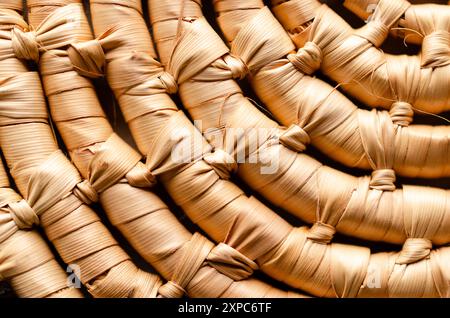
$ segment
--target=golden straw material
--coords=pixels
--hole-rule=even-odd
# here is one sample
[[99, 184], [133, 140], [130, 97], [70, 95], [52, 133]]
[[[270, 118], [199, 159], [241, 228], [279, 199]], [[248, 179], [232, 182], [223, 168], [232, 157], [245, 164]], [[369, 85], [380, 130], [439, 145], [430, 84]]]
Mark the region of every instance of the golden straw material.
[[[228, 181], [220, 179], [214, 168], [202, 160], [205, 154], [209, 154], [209, 148], [197, 131], [164, 93], [175, 89], [173, 82], [156, 61], [141, 13], [140, 1], [128, 1], [125, 6], [113, 0], [93, 0], [91, 6], [94, 29], [105, 51], [107, 64], [106, 71], [109, 83], [113, 89], [141, 152], [147, 154], [147, 166], [154, 176], [158, 176], [176, 203], [181, 206], [192, 220], [199, 225], [216, 241], [226, 243], [257, 263], [261, 270], [295, 287], [299, 287], [316, 295], [333, 297], [418, 295], [426, 297], [439, 296], [445, 297], [448, 292], [448, 274], [445, 270], [450, 254], [449, 249], [444, 247], [433, 251], [425, 259], [413, 262], [413, 256], [409, 249], [401, 253], [389, 253], [371, 254], [368, 249], [349, 245], [320, 243], [316, 241], [318, 231], [323, 231], [323, 227], [317, 226], [313, 233], [304, 228], [294, 229], [255, 199], [246, 197], [241, 190]], [[169, 149], [187, 142], [192, 151], [178, 160], [172, 160]], [[371, 279], [370, 272], [374, 269], [380, 274], [379, 287], [375, 289], [362, 287]], [[158, 2], [158, 7], [152, 2], [151, 12], [162, 12], [161, 8], [172, 8], [165, 2]], [[410, 255], [408, 265], [395, 263], [405, 253]], [[171, 14], [179, 21], [180, 13], [179, 7], [175, 7]], [[183, 132], [176, 138], [171, 134], [181, 127]], [[196, 138], [201, 144], [189, 142]], [[183, 75], [195, 72], [187, 69]], [[121, 43], [115, 48], [111, 43]], [[181, 20], [192, 20], [191, 16]], [[416, 244], [408, 244], [408, 249]]]
[[[67, 46], [63, 42], [59, 48], [56, 41], [49, 36], [46, 40], [53, 44], [54, 49], [46, 50], [46, 41], [40, 42], [42, 52], [39, 65], [53, 120], [62, 136], [73, 161], [90, 184], [113, 225], [117, 227], [138, 252], [169, 281], [158, 289], [158, 295], [162, 297], [181, 297], [185, 295], [192, 297], [299, 297], [298, 293], [282, 291], [255, 279], [247, 279], [258, 268], [254, 262], [226, 244], [216, 246], [199, 233], [191, 234], [180, 224], [162, 201], [155, 194], [137, 187], [148, 187], [156, 181], [140, 160], [142, 156], [129, 146], [112, 130], [97, 98], [91, 81], [76, 72], [92, 77], [100, 76], [104, 62], [103, 50], [99, 42], [91, 41], [90, 31], [81, 4], [72, 4], [64, 7], [52, 6], [53, 1], [44, 1], [34, 2], [29, 11], [30, 20], [40, 24], [31, 26], [36, 30], [40, 30], [41, 26], [66, 13], [65, 21], [81, 21], [70, 30], [74, 36], [86, 34], [86, 42], [75, 42]], [[45, 21], [41, 22], [35, 16], [36, 12]], [[78, 62], [87, 63], [77, 67]], [[82, 66], [92, 71], [85, 72]]]
[[[299, 70], [295, 63], [302, 63], [313, 56], [300, 51], [296, 54], [290, 53], [294, 48], [287, 35], [262, 1], [244, 1], [220, 0], [214, 2], [219, 24], [230, 44], [231, 55], [238, 58], [246, 65], [251, 75], [249, 79], [255, 91], [277, 120], [288, 127], [294, 125], [293, 129], [303, 131], [305, 136], [299, 146], [292, 145], [301, 152], [309, 142], [331, 157], [351, 167], [369, 168], [376, 170], [380, 168], [392, 169], [400, 175], [415, 177], [441, 177], [450, 175], [450, 126], [433, 127], [412, 125], [403, 125], [402, 122], [408, 123], [408, 118], [402, 116], [400, 112], [396, 115], [385, 111], [368, 111], [359, 109], [341, 93], [326, 83]], [[284, 50], [269, 50], [272, 45], [283, 46]], [[314, 50], [315, 44], [308, 42], [307, 47]], [[255, 60], [261, 61], [261, 66], [255, 67]], [[397, 103], [398, 107], [402, 107], [403, 103]]]
[[[428, 3], [426, 4], [410, 4], [404, 13], [394, 26], [390, 30], [391, 34], [402, 37], [410, 43], [421, 44], [425, 37], [435, 32], [445, 31], [450, 32], [450, 6]], [[370, 19], [379, 4], [384, 5], [380, 0], [344, 0], [343, 5], [359, 17], [365, 20]]]
[[8, 177], [1, 162], [0, 165], [0, 280], [5, 280], [9, 282], [18, 297], [27, 298], [81, 298], [82, 294], [76, 287], [75, 283], [60, 266], [55, 259], [49, 248], [37, 231], [29, 229], [32, 224], [28, 221], [38, 222], [35, 213], [31, 208], [10, 186]]
[[[325, 166], [307, 155], [297, 153], [308, 139], [304, 131], [296, 125], [284, 130], [265, 116], [246, 98], [233, 78], [233, 66], [248, 59], [245, 54], [241, 58], [225, 54], [229, 51], [203, 17], [189, 22], [182, 20], [183, 33], [177, 37], [178, 18], [169, 19], [167, 15], [160, 14], [163, 2], [151, 3], [151, 18], [162, 62], [177, 81], [180, 88], [180, 95], [184, 105], [194, 120], [201, 123], [201, 129], [215, 148], [225, 152], [238, 163], [238, 175], [255, 190], [275, 204], [310, 223], [320, 222], [335, 227], [337, 231], [361, 238], [403, 244], [407, 238], [420, 237], [430, 239], [437, 245], [449, 243], [450, 235], [449, 229], [450, 211], [449, 191], [430, 187], [404, 186], [400, 189], [395, 189], [395, 175], [391, 168], [390, 156], [382, 157], [375, 147], [372, 152], [381, 157], [372, 176], [356, 178]], [[261, 53], [249, 62], [249, 69], [263, 62], [267, 54], [280, 54], [285, 48], [278, 42], [262, 41], [255, 49]], [[252, 162], [254, 155], [271, 157], [273, 169], [269, 174], [264, 169], [264, 160]], [[200, 6], [188, 0], [183, 8], [197, 9], [193, 16], [201, 16]], [[243, 47], [247, 43], [251, 46], [246, 52], [253, 52], [252, 41], [240, 38]], [[226, 128], [243, 129], [247, 134], [238, 135]], [[171, 2], [174, 12], [182, 6], [181, 2]], [[244, 160], [238, 161], [243, 149], [249, 149]], [[250, 134], [258, 131], [256, 140]]]
[[[299, 51], [304, 53], [306, 43], [311, 42], [321, 51], [320, 70], [335, 81], [342, 84], [342, 88], [365, 103], [373, 107], [383, 107], [391, 110], [392, 115], [401, 114], [411, 120], [413, 111], [435, 113], [450, 110], [450, 80], [448, 76], [450, 68], [449, 45], [450, 38], [448, 34], [450, 22], [446, 14], [441, 16], [429, 15], [427, 19], [430, 23], [423, 23], [423, 39], [421, 55], [393, 55], [385, 53], [378, 48], [385, 40], [391, 27], [396, 23], [410, 6], [409, 2], [402, 0], [396, 1], [384, 0], [380, 1], [368, 23], [360, 29], [354, 29], [330, 8], [316, 0], [293, 0], [285, 1], [273, 0], [273, 12], [290, 35]], [[442, 6], [444, 11], [448, 11], [448, 6]], [[437, 19], [435, 24], [433, 18]]]
[[[77, 265], [82, 273], [79, 278], [94, 297], [155, 297], [161, 282], [157, 276], [138, 269], [100, 221], [99, 217], [83, 203], [94, 199], [92, 188], [87, 182], [83, 182], [77, 171], [58, 148], [47, 120], [46, 106], [38, 73], [28, 71], [24, 63], [15, 58], [11, 39], [1, 40], [0, 57], [0, 143], [12, 175], [18, 188], [31, 208], [38, 217], [49, 238], [65, 263]], [[25, 32], [26, 26], [20, 15], [11, 10], [4, 9], [0, 12], [2, 27], [6, 35], [8, 28], [10, 34], [18, 30]], [[50, 23], [46, 25], [58, 39], [68, 39], [62, 32], [65, 26]], [[45, 33], [42, 28], [40, 35], [45, 39]]]

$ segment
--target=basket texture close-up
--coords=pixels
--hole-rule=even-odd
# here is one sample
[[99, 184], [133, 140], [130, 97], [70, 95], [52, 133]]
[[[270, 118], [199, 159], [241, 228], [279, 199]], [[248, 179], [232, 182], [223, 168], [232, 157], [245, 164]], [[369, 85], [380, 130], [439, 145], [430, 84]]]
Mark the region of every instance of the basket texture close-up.
[[0, 143], [2, 158], [0, 169], [0, 299], [27, 298], [290, 298], [298, 302], [305, 298], [450, 298], [450, 5], [449, 1], [359, 0], [0, 0]]

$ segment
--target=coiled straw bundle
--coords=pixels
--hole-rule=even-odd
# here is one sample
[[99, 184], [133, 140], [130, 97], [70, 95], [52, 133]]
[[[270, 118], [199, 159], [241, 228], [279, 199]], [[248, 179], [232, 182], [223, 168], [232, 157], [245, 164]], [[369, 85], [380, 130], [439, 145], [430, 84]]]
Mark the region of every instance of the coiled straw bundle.
[[59, 265], [45, 242], [37, 231], [27, 231], [28, 224], [24, 223], [25, 219], [22, 217], [30, 208], [27, 202], [20, 197], [16, 192], [10, 188], [9, 180], [2, 163], [0, 163], [0, 279], [9, 281], [16, 293], [20, 297], [56, 297], [61, 298], [65, 297], [76, 298], [81, 297], [81, 293], [73, 286], [68, 285], [69, 280], [63, 269]]
[[[391, 116], [385, 111], [368, 111], [359, 109], [343, 95], [326, 83], [308, 74], [312, 74], [302, 66], [318, 62], [322, 59], [321, 50], [315, 53], [307, 48], [317, 50], [316, 44], [310, 42], [296, 53], [292, 53], [293, 45], [262, 1], [222, 1], [214, 1], [220, 26], [231, 47], [231, 54], [245, 60], [245, 63], [252, 65], [249, 78], [255, 91], [271, 112], [285, 126], [297, 125], [307, 134], [306, 140], [334, 159], [351, 167], [370, 168], [376, 170], [385, 170], [374, 172], [374, 177], [380, 174], [395, 182], [395, 174], [412, 177], [442, 177], [450, 175], [450, 141], [450, 126], [431, 126], [405, 125], [403, 116]], [[261, 46], [280, 45], [279, 50], [272, 52], [268, 50], [262, 52], [255, 49]], [[243, 46], [244, 34], [248, 35], [247, 43]], [[402, 81], [403, 86], [408, 85], [409, 81]], [[261, 61], [255, 66], [253, 60]], [[355, 74], [355, 68], [350, 73]]]
[[[53, 119], [70, 153], [71, 158], [95, 193], [94, 198], [98, 198], [111, 222], [118, 227], [127, 239], [143, 257], [170, 281], [158, 288], [158, 295], [164, 297], [180, 297], [186, 294], [192, 297], [275, 297], [300, 296], [293, 292], [285, 292], [274, 288], [255, 279], [242, 280], [253, 272], [254, 266], [252, 262], [224, 244], [216, 246], [198, 233], [192, 235], [180, 224], [166, 206], [157, 196], [141, 188], [150, 186], [155, 182], [154, 178], [140, 161], [141, 156], [116, 135], [103, 112], [90, 80], [82, 76], [97, 77], [101, 75], [104, 60], [102, 48], [93, 44], [88, 24], [81, 4], [77, 1], [66, 1], [54, 6], [54, 1], [29, 1], [29, 17], [37, 31], [52, 20], [56, 26], [73, 21], [70, 31], [75, 40], [70, 45], [50, 39], [39, 41], [41, 54], [39, 64], [46, 95], [48, 99]], [[85, 71], [82, 66], [78, 67], [80, 60], [91, 63], [91, 68]], [[57, 17], [64, 17], [59, 22]]]
[[[64, 261], [80, 263], [91, 276], [81, 278], [94, 296], [180, 297], [184, 294], [195, 297], [250, 297], [301, 296], [295, 293], [281, 291], [249, 277], [258, 269], [283, 282], [317, 296], [336, 297], [449, 297], [450, 246], [432, 249], [432, 245], [448, 244], [450, 225], [448, 191], [422, 187], [391, 188], [392, 176], [387, 171], [359, 179], [323, 166], [308, 156], [300, 154], [310, 138], [299, 124], [285, 129], [264, 116], [245, 98], [234, 79], [266, 66], [264, 56], [270, 51], [301, 77], [289, 59], [283, 59], [294, 47], [284, 32], [278, 42], [266, 41], [254, 49], [251, 41], [241, 41], [249, 55], [233, 55], [203, 18], [199, 1], [149, 1], [150, 14], [162, 63], [158, 63], [138, 0], [92, 0], [90, 7], [97, 39], [93, 40], [79, 0], [48, 1], [28, 0], [30, 22], [33, 31], [11, 10], [4, 10], [8, 27], [0, 52], [0, 64], [6, 75], [6, 83], [14, 79], [21, 83], [23, 92], [14, 83], [6, 88], [8, 100], [15, 103], [13, 109], [0, 99], [0, 142], [19, 189], [35, 211]], [[87, 232], [93, 223], [98, 230], [102, 225], [85, 204], [99, 200], [108, 216], [141, 255], [170, 281], [163, 285], [157, 276], [137, 271], [126, 255], [119, 264], [116, 256], [102, 251], [118, 247], [105, 230]], [[140, 151], [146, 158], [145, 164], [140, 162], [141, 157], [114, 133], [101, 108], [89, 77], [100, 77], [104, 71]], [[228, 180], [233, 172], [275, 203], [314, 224], [311, 228], [294, 228], [255, 198], [249, 196]], [[160, 199], [144, 188], [156, 183], [156, 176], [187, 215], [218, 243], [216, 247], [200, 234], [191, 234], [179, 223]], [[75, 164], [86, 180], [82, 181], [78, 173], [58, 150], [49, 126], [39, 79], [16, 58], [38, 61], [53, 117]], [[368, 248], [330, 242], [336, 230], [369, 239], [405, 244], [400, 253], [371, 253]], [[226, 128], [260, 129], [256, 150], [246, 138], [227, 135]], [[193, 119], [202, 119], [202, 127], [195, 127], [166, 94], [178, 91]], [[232, 140], [232, 147], [227, 147], [207, 134], [205, 139], [201, 134], [211, 128], [225, 133], [221, 138]], [[236, 162], [240, 150], [257, 155], [259, 161], [252, 164]], [[267, 166], [267, 158], [280, 158], [278, 169], [270, 174], [260, 172]], [[392, 163], [379, 159], [374, 169], [392, 170]], [[245, 39], [246, 17], [234, 31]], [[283, 45], [288, 39], [290, 49], [287, 53]], [[180, 150], [176, 159], [173, 155], [173, 149]], [[35, 193], [42, 194], [35, 203]], [[371, 288], [375, 274], [376, 288]], [[256, 12], [249, 9], [249, 18]]]
[[[448, 75], [450, 64], [449, 50], [450, 8], [444, 5], [411, 6], [407, 0], [390, 0], [370, 1], [376, 8], [369, 21], [363, 28], [356, 30], [352, 28], [332, 10], [316, 0], [290, 0], [286, 1], [272, 0], [274, 13], [290, 35], [299, 50], [300, 54], [308, 54], [305, 47], [313, 47], [321, 54], [315, 68], [320, 68], [324, 73], [339, 83], [347, 83], [342, 88], [372, 107], [383, 107], [389, 109], [393, 120], [405, 126], [411, 122], [415, 110], [436, 113], [450, 110], [450, 81]], [[378, 48], [388, 36], [390, 29], [398, 25], [406, 29], [410, 29], [422, 38], [422, 48], [420, 56], [395, 55], [385, 54]], [[344, 1], [350, 9], [367, 5], [367, 1], [351, 1]]]
[[[81, 178], [76, 170], [58, 148], [49, 125], [45, 101], [38, 73], [29, 70], [16, 56], [22, 56], [26, 50], [30, 56], [36, 57], [35, 49], [38, 45], [31, 39], [41, 36], [43, 42], [47, 37], [56, 42], [74, 40], [70, 33], [71, 25], [44, 23], [39, 31], [26, 33], [28, 27], [19, 14], [9, 9], [0, 9], [0, 20], [2, 24], [0, 58], [1, 87], [0, 104], [0, 143], [12, 175], [19, 190], [30, 207], [21, 217], [28, 226], [39, 223], [43, 228], [65, 263], [78, 265], [82, 274], [79, 278], [93, 296], [100, 297], [148, 297], [155, 296], [161, 283], [156, 275], [143, 272], [134, 265], [97, 216], [86, 204], [92, 196], [91, 188]], [[11, 8], [18, 8], [21, 1], [16, 1]]]
[[[116, 95], [141, 152], [147, 153], [147, 166], [153, 175], [157, 175], [175, 200], [193, 220], [217, 241], [223, 241], [251, 259], [255, 259], [262, 270], [296, 287], [300, 287], [317, 295], [336, 296], [360, 296], [369, 294], [394, 296], [407, 294], [446, 295], [447, 278], [444, 269], [449, 256], [446, 247], [432, 252], [430, 258], [402, 266], [398, 254], [374, 254], [370, 258], [367, 249], [338, 244], [329, 245], [318, 243], [316, 238], [303, 228], [295, 230], [254, 199], [247, 199], [237, 188], [227, 181], [221, 180], [215, 171], [223, 172], [226, 164], [217, 160], [208, 166], [208, 159], [203, 160], [207, 146], [204, 141], [197, 151], [191, 151], [188, 163], [172, 162], [167, 149], [179, 144], [194, 135], [199, 138], [198, 133], [176, 108], [163, 92], [167, 90], [173, 92], [176, 87], [168, 74], [164, 73], [154, 58], [141, 16], [139, 2], [102, 1], [91, 1], [94, 29], [99, 39], [91, 43], [90, 47], [100, 44], [106, 54], [108, 80]], [[372, 290], [361, 288], [367, 278], [368, 264], [382, 264], [382, 289]], [[413, 275], [425, 280], [419, 285], [409, 285], [403, 271], [425, 270], [429, 262], [431, 266], [432, 276], [417, 272]], [[170, 135], [172, 129], [185, 127], [185, 134], [174, 140]], [[159, 5], [167, 7], [167, 3], [159, 1], [157, 6], [152, 6], [151, 13], [158, 12]], [[179, 20], [180, 11], [178, 6], [173, 10], [175, 23]], [[89, 71], [86, 63], [79, 62], [78, 67]], [[402, 271], [401, 278], [396, 275], [395, 271]], [[438, 261], [433, 257], [436, 253], [440, 255]], [[171, 30], [177, 30], [173, 22]], [[193, 69], [184, 74], [195, 73]], [[331, 262], [333, 271], [329, 271]], [[92, 50], [84, 49], [83, 53]], [[311, 266], [312, 259], [315, 265]]]

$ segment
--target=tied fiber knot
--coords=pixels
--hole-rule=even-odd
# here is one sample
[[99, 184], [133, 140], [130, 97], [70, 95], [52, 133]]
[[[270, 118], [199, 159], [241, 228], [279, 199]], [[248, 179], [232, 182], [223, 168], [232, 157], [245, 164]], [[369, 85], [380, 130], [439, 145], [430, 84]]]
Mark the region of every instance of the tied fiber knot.
[[405, 242], [401, 251], [397, 259], [396, 260], [396, 264], [410, 264], [421, 260], [427, 258], [430, 254], [432, 246], [432, 242], [428, 239], [424, 238], [408, 238]]
[[173, 281], [168, 281], [167, 283], [161, 286], [158, 290], [159, 296], [162, 298], [181, 298], [187, 294], [184, 288], [183, 289], [180, 285]]
[[280, 137], [280, 142], [285, 146], [296, 152], [301, 152], [305, 150], [307, 145], [311, 142], [311, 140], [308, 134], [304, 129], [297, 125], [293, 123]]
[[36, 32], [32, 31], [24, 31], [16, 27], [11, 31], [12, 48], [14, 53], [17, 58], [27, 60], [38, 62], [40, 57], [39, 49], [39, 45], [36, 38]]
[[232, 247], [224, 243], [220, 243], [212, 249], [207, 258], [208, 263], [218, 271], [223, 274], [236, 281], [242, 280], [247, 278], [252, 275], [255, 270], [258, 270], [259, 266], [253, 261]]
[[355, 34], [360, 37], [365, 39], [371, 43], [376, 47], [380, 47], [387, 37], [389, 33], [389, 29], [386, 25], [381, 22], [376, 20], [373, 20], [368, 22], [365, 26], [357, 30]]
[[336, 230], [334, 226], [320, 222], [317, 222], [313, 224], [313, 225], [308, 231], [307, 238], [320, 244], [329, 244], [331, 241], [333, 237], [336, 232]]
[[421, 66], [425, 68], [430, 68], [441, 67], [450, 64], [450, 33], [446, 31], [442, 30], [440, 31], [436, 31], [424, 37], [422, 44]]
[[238, 168], [237, 164], [232, 156], [227, 152], [221, 149], [215, 149], [214, 151], [209, 153], [205, 154], [203, 158], [205, 162], [209, 164], [219, 176], [222, 179], [227, 180], [230, 178], [231, 174], [236, 172]]
[[27, 201], [23, 200], [18, 202], [14, 202], [9, 204], [10, 213], [14, 221], [20, 229], [29, 229], [33, 227], [33, 225], [39, 225], [39, 218], [35, 212], [30, 206]]
[[91, 78], [98, 78], [103, 76], [104, 72], [104, 68], [106, 59], [104, 51], [100, 42], [97, 39], [88, 41], [77, 43], [70, 44], [67, 52], [73, 66], [76, 71], [83, 76]]
[[178, 90], [178, 85], [175, 79], [170, 73], [164, 72], [157, 78], [159, 78], [163, 85], [165, 89], [168, 94], [176, 94]]
[[228, 67], [231, 72], [233, 78], [242, 80], [243, 79], [250, 73], [249, 69], [245, 62], [239, 57], [231, 54], [224, 56], [224, 60]]
[[319, 46], [309, 40], [307, 43], [294, 54], [289, 54], [287, 57], [290, 62], [299, 70], [305, 74], [310, 75], [312, 74], [320, 68], [323, 59], [323, 55], [322, 51]]
[[375, 170], [372, 172], [372, 176], [369, 187], [372, 189], [384, 191], [394, 191], [396, 188], [395, 184], [396, 178], [395, 171], [392, 169], [377, 169], [379, 170]]
[[131, 170], [125, 176], [129, 184], [135, 187], [139, 187], [143, 188], [150, 187], [156, 184], [156, 182], [157, 182], [155, 177], [147, 167], [146, 165], [141, 162], [137, 162], [139, 163]]
[[411, 104], [406, 102], [396, 102], [392, 104], [392, 105], [389, 113], [391, 117], [393, 123], [399, 126], [407, 127], [413, 120], [414, 112]]
[[92, 185], [88, 180], [85, 180], [77, 184], [73, 191], [75, 196], [76, 196], [82, 201], [86, 204], [89, 205], [98, 201], [98, 196], [97, 192]]

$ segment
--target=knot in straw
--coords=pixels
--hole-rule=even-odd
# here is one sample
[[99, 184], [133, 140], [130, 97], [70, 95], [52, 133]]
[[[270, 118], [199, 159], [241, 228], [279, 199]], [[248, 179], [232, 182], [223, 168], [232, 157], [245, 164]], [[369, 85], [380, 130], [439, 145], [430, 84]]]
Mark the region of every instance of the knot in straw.
[[76, 196], [82, 201], [86, 204], [89, 205], [93, 203], [98, 201], [98, 196], [97, 192], [92, 185], [88, 180], [85, 180], [80, 183], [77, 184], [73, 191], [75, 195]]
[[168, 282], [160, 287], [158, 291], [159, 295], [163, 298], [182, 298], [183, 296], [187, 294], [184, 288], [183, 289], [180, 285], [173, 281], [168, 281]]
[[38, 62], [40, 57], [39, 50], [39, 45], [36, 38], [36, 32], [32, 31], [26, 31], [28, 32], [23, 31], [19, 28], [15, 27], [11, 32], [12, 48], [14, 53], [17, 58], [27, 60]]
[[436, 31], [424, 37], [422, 45], [421, 62], [421, 66], [427, 68], [441, 67], [450, 64], [450, 33], [444, 30], [439, 30], [441, 31]]
[[249, 72], [249, 69], [245, 62], [239, 57], [231, 54], [224, 56], [224, 60], [232, 74], [233, 79], [239, 79], [241, 80], [245, 78]]
[[68, 55], [75, 70], [80, 74], [87, 77], [92, 78], [98, 78], [103, 76], [106, 57], [104, 51], [100, 42], [97, 39], [89, 41], [83, 42], [70, 44], [70, 45], [67, 51]]
[[428, 239], [424, 238], [408, 238], [405, 242], [401, 251], [397, 259], [396, 260], [396, 264], [410, 264], [419, 261], [428, 257], [431, 251], [432, 246], [432, 242]]
[[280, 142], [285, 146], [296, 152], [301, 152], [305, 150], [307, 145], [311, 142], [310, 138], [307, 132], [299, 126], [293, 123], [280, 137]]
[[253, 274], [253, 272], [259, 268], [257, 264], [253, 261], [232, 247], [224, 243], [220, 243], [212, 249], [207, 258], [208, 263], [218, 271], [236, 281], [242, 280], [247, 278]]
[[177, 93], [178, 89], [178, 85], [175, 79], [170, 73], [164, 72], [159, 76], [159, 78], [162, 83], [168, 94], [173, 94]]
[[39, 225], [39, 218], [35, 212], [30, 206], [27, 201], [23, 200], [17, 202], [9, 203], [9, 207], [11, 215], [14, 221], [20, 229], [27, 229], [32, 228], [33, 225]]
[[372, 177], [370, 183], [370, 188], [373, 189], [384, 191], [394, 191], [396, 188], [394, 182], [395, 184], [396, 178], [395, 171], [391, 169], [377, 169], [379, 170], [374, 170], [372, 173]]
[[320, 68], [323, 58], [322, 49], [314, 43], [309, 41], [294, 54], [289, 54], [287, 57], [290, 62], [299, 70], [305, 74], [311, 75]]
[[231, 174], [236, 172], [238, 167], [234, 159], [230, 154], [225, 151], [221, 149], [215, 149], [214, 151], [209, 153], [205, 154], [203, 158], [205, 162], [207, 162], [222, 179], [227, 180], [230, 178]]
[[336, 232], [336, 229], [331, 225], [320, 222], [317, 222], [313, 224], [313, 225], [308, 231], [307, 238], [317, 243], [324, 244], [329, 244], [331, 241], [333, 237]]
[[379, 47], [383, 43], [387, 37], [389, 33], [389, 27], [384, 24], [380, 21], [376, 20], [370, 20], [365, 26], [361, 28], [356, 31], [356, 35], [361, 37], [372, 43], [375, 47]]
[[125, 176], [129, 184], [135, 187], [140, 187], [144, 188], [146, 187], [150, 187], [156, 184], [156, 182], [157, 182], [155, 177], [147, 167], [146, 165], [141, 162], [137, 162], [139, 163], [131, 170]]
[[406, 102], [394, 102], [392, 105], [389, 113], [391, 117], [393, 123], [399, 126], [407, 127], [413, 120], [414, 112], [411, 104]]

